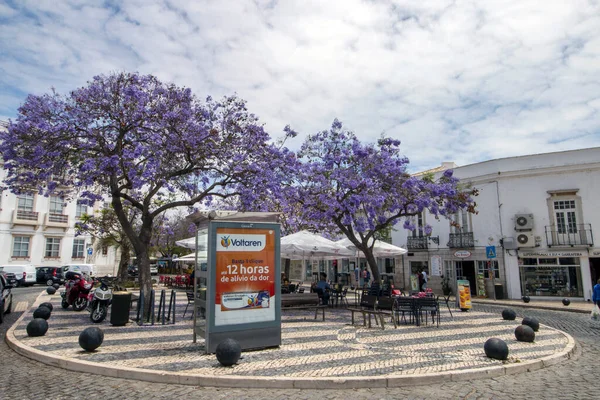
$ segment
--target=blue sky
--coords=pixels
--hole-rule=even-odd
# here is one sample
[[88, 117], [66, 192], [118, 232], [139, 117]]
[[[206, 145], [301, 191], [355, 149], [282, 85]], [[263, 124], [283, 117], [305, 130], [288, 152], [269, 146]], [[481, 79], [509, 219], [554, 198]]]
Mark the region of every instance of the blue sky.
[[437, 166], [443, 161], [454, 161], [460, 165], [501, 157], [600, 146], [600, 0], [359, 1], [355, 0], [321, 1], [243, 1], [133, 0], [129, 1], [71, 0], [10, 0], [0, 3], [0, 119], [14, 118], [27, 93], [41, 94], [53, 87], [63, 93], [82, 85], [94, 75], [121, 70], [155, 74], [163, 80], [192, 88], [200, 98], [236, 93], [249, 102], [249, 109], [260, 117], [273, 137], [278, 137], [288, 123], [301, 134], [290, 146], [297, 147], [305, 135], [328, 128], [336, 116], [363, 140], [374, 141], [383, 133], [401, 140], [404, 154], [410, 158], [413, 171]]

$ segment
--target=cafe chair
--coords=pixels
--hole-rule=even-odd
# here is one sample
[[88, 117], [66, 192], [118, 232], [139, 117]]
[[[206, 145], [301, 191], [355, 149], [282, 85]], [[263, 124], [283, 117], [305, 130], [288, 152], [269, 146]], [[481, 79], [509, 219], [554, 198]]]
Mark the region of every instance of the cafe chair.
[[[184, 318], [190, 304], [194, 305], [194, 292], [186, 292], [188, 302], [187, 302], [185, 310], [183, 316]], [[193, 316], [193, 311], [192, 313], [192, 318]]]

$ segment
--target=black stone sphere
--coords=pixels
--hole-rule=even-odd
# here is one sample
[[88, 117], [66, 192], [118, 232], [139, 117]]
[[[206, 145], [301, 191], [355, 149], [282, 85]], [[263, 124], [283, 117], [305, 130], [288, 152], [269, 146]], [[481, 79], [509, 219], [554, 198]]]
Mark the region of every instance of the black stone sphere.
[[50, 311], [53, 311], [53, 305], [49, 302], [44, 302], [39, 305], [39, 307], [46, 307], [50, 309]]
[[506, 309], [502, 311], [502, 316], [504, 320], [515, 320], [516, 318], [516, 313], [514, 310], [510, 309]]
[[522, 299], [525, 303], [529, 303], [530, 301], [530, 297], [528, 296], [523, 296]]
[[529, 326], [527, 325], [519, 325], [515, 330], [515, 336], [518, 341], [525, 342], [533, 342], [535, 339], [535, 333], [533, 329]]
[[570, 300], [568, 298], [564, 298], [562, 301], [563, 305], [568, 306], [570, 305]]
[[28, 336], [33, 337], [44, 336], [48, 329], [48, 324], [46, 320], [41, 318], [35, 318], [29, 322], [26, 329]]
[[36, 318], [41, 318], [45, 320], [49, 319], [51, 315], [51, 311], [48, 307], [44, 306], [39, 306], [33, 313], [33, 317]]
[[51, 286], [48, 286], [46, 290], [47, 294], [52, 295], [54, 295], [56, 292], [56, 288], [55, 288]]
[[224, 366], [230, 366], [236, 364], [239, 359], [241, 355], [241, 348], [238, 342], [234, 339], [228, 338], [218, 344], [216, 350], [216, 357], [219, 362]]
[[104, 336], [104, 332], [100, 328], [96, 327], [88, 327], [82, 331], [79, 337], [79, 343], [82, 348], [87, 351], [93, 351], [97, 349], [103, 342]]
[[60, 284], [59, 283], [55, 283], [51, 286], [58, 290], [60, 288]]
[[539, 329], [539, 322], [536, 318], [532, 317], [526, 317], [522, 320], [522, 324], [525, 325], [530, 326], [536, 333]]
[[506, 342], [498, 338], [490, 338], [485, 342], [484, 346], [484, 350], [487, 357], [500, 360], [505, 360], [508, 358], [509, 350]]

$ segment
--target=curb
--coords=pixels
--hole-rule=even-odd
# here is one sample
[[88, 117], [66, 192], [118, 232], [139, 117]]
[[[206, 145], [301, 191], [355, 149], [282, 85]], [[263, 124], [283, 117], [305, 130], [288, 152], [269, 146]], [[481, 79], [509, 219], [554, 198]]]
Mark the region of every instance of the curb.
[[[183, 374], [174, 372], [159, 372], [147, 369], [113, 366], [87, 361], [69, 359], [49, 354], [26, 345], [17, 339], [14, 332], [26, 315], [26, 310], [7, 331], [5, 341], [12, 350], [25, 357], [55, 367], [77, 372], [89, 373], [111, 377], [151, 382], [209, 387], [291, 389], [348, 389], [371, 388], [392, 388], [404, 386], [416, 386], [450, 382], [457, 382], [475, 379], [490, 378], [533, 371], [555, 365], [580, 355], [579, 347], [571, 335], [545, 325], [541, 325], [559, 332], [567, 338], [567, 344], [564, 350], [556, 354], [539, 359], [506, 365], [428, 374], [393, 376], [389, 375], [370, 377], [317, 378], [287, 377], [249, 377], [241, 375], [216, 376]], [[46, 294], [41, 293], [31, 307], [40, 303], [40, 297]]]
[[552, 306], [536, 305], [532, 305], [525, 303], [514, 304], [514, 303], [499, 301], [491, 302], [483, 301], [472, 301], [473, 304], [495, 306], [520, 307], [524, 308], [533, 309], [538, 309], [554, 311], [560, 311], [576, 313], [589, 314], [591, 313], [591, 309], [589, 310], [585, 310], [574, 308], [570, 308], [566, 306], [562, 308]]

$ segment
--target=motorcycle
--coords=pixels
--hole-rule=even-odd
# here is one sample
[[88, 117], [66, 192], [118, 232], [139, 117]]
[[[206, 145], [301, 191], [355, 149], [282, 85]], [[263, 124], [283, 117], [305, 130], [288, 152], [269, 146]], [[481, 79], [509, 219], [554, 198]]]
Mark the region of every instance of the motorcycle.
[[90, 312], [90, 318], [92, 322], [96, 323], [100, 323], [106, 318], [109, 305], [111, 304], [113, 295], [112, 294], [112, 289], [108, 285], [106, 281], [100, 278], [100, 286], [88, 294], [88, 309]]
[[62, 301], [61, 302], [61, 306], [65, 309], [72, 305], [74, 311], [81, 311], [86, 308], [88, 301], [88, 295], [93, 286], [91, 282], [86, 281], [84, 277], [80, 272], [68, 271], [65, 276], [66, 280], [65, 285], [65, 291], [61, 292]]

